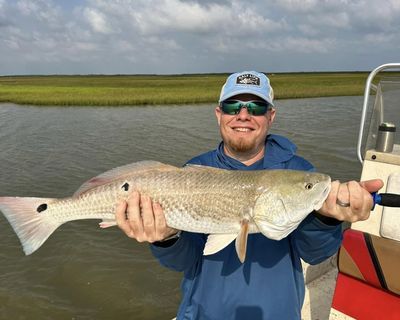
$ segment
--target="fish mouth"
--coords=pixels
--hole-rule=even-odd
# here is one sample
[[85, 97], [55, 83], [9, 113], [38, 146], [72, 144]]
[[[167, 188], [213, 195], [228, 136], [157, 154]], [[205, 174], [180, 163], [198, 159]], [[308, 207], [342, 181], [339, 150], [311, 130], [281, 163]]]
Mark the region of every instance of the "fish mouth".
[[321, 198], [316, 200], [314, 203], [314, 210], [319, 210], [322, 206], [328, 196], [329, 193], [331, 188], [331, 184], [329, 182], [323, 191], [321, 195]]

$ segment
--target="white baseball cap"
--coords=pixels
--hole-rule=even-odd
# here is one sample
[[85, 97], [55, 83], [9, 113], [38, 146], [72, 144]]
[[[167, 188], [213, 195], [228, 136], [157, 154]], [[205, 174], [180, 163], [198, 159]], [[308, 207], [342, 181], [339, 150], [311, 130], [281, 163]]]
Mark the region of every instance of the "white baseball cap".
[[265, 74], [254, 71], [244, 71], [237, 73], [231, 74], [227, 79], [221, 90], [219, 102], [226, 100], [236, 95], [243, 94], [247, 93], [255, 95], [261, 98], [266, 101], [274, 107], [273, 100], [274, 96], [272, 87], [268, 78]]

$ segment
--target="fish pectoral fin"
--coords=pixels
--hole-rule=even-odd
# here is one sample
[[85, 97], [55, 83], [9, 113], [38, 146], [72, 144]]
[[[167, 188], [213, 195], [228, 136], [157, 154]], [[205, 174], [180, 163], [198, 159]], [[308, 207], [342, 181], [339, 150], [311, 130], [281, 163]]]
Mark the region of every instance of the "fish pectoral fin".
[[237, 236], [237, 234], [210, 234], [207, 239], [207, 240], [203, 253], [205, 255], [210, 255], [218, 252], [223, 249], [231, 243]]
[[242, 264], [243, 263], [244, 263], [246, 255], [247, 247], [247, 242], [249, 230], [249, 222], [247, 219], [243, 219], [241, 223], [241, 228], [240, 232], [236, 238], [235, 244], [236, 250], [238, 257]]

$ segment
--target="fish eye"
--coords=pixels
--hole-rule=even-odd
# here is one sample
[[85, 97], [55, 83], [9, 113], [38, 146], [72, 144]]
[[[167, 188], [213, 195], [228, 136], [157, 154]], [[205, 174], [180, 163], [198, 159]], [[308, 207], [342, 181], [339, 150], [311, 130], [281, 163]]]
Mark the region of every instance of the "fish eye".
[[308, 190], [312, 189], [313, 188], [313, 184], [312, 183], [308, 183], [305, 185], [305, 189]]

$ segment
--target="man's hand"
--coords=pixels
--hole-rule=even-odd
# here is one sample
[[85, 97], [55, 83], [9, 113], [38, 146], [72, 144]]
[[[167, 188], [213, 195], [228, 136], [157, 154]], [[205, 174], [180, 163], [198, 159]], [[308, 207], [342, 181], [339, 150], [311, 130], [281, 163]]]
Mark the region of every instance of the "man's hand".
[[[373, 205], [373, 200], [371, 194], [372, 192], [376, 192], [383, 187], [383, 181], [379, 179], [375, 179], [362, 182], [351, 181], [346, 183], [341, 183], [337, 181], [332, 182], [331, 189], [329, 194], [321, 209], [317, 212], [325, 216], [334, 218], [341, 221], [354, 222], [368, 219]], [[346, 208], [343, 204], [350, 204]], [[339, 205], [340, 202], [343, 205]]]
[[120, 201], [117, 206], [116, 213], [116, 219], [118, 227], [129, 237], [135, 239], [139, 242], [148, 242], [152, 243], [157, 241], [161, 241], [178, 232], [178, 230], [171, 228], [167, 226], [164, 214], [160, 204], [152, 202], [149, 196], [141, 196], [138, 192], [134, 191], [128, 199], [127, 201]]

